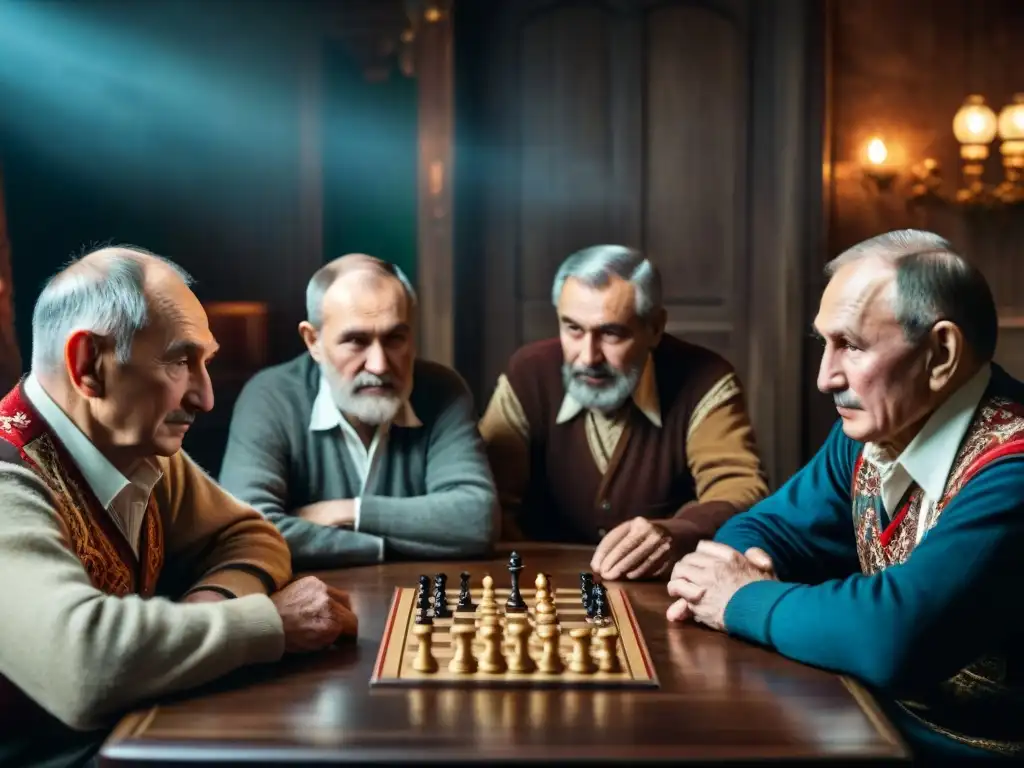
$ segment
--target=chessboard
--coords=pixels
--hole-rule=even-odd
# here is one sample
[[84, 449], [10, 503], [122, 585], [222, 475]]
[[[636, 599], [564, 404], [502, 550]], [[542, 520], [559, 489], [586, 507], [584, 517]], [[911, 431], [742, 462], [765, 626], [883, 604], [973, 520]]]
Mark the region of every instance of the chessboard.
[[[437, 617], [423, 589], [427, 576], [421, 576], [420, 589], [401, 587], [395, 589], [378, 656], [370, 680], [370, 686], [524, 687], [531, 688], [658, 688], [659, 684], [650, 655], [626, 593], [600, 585], [593, 590], [600, 593], [601, 607], [594, 611], [594, 605], [581, 598], [581, 590], [555, 586], [552, 593], [547, 587], [547, 575], [539, 575], [534, 588], [495, 588], [489, 575], [482, 579], [483, 588], [467, 589], [468, 574], [463, 573], [463, 585], [458, 602], [449, 598], [441, 587], [445, 607]], [[506, 604], [513, 589], [521, 599], [519, 610], [510, 610]]]

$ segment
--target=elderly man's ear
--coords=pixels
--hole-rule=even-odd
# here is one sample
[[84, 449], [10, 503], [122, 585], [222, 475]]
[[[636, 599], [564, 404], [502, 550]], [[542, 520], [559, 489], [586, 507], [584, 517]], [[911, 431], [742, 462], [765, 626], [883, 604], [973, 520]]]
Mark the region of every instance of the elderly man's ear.
[[82, 329], [71, 334], [65, 345], [65, 365], [72, 385], [78, 393], [87, 398], [102, 398], [104, 394], [104, 362], [102, 354], [102, 340], [95, 334]]
[[942, 391], [969, 360], [966, 359], [969, 355], [962, 332], [953, 322], [943, 320], [935, 324], [929, 334], [929, 348], [927, 363], [930, 389], [934, 392]]

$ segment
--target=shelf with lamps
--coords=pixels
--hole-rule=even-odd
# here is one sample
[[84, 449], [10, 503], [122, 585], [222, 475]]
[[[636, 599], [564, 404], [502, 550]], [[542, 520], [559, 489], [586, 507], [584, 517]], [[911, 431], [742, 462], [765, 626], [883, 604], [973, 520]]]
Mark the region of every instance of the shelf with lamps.
[[[939, 163], [932, 158], [928, 158], [912, 170], [914, 181], [910, 194], [911, 201], [916, 204], [934, 203], [974, 208], [997, 208], [1024, 204], [1024, 93], [1017, 93], [1010, 104], [1004, 107], [997, 116], [980, 95], [970, 94], [953, 118], [953, 133], [960, 145], [962, 185], [952, 196], [943, 191]], [[1004, 179], [997, 185], [985, 183], [983, 176], [991, 145], [998, 135], [1000, 141]]]

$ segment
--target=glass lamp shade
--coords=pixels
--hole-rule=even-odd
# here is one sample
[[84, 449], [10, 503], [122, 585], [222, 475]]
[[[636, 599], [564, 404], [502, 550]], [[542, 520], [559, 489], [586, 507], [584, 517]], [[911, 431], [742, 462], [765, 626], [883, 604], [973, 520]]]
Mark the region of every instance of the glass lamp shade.
[[957, 112], [953, 121], [953, 131], [956, 138], [961, 144], [988, 144], [995, 138], [997, 127], [997, 119], [995, 113], [984, 102], [984, 98], [979, 95], [971, 95], [965, 101], [963, 105]]
[[1014, 101], [1002, 109], [998, 118], [998, 134], [1004, 140], [1010, 140], [1017, 141], [1024, 140], [1024, 93], [1019, 93], [1014, 96]]

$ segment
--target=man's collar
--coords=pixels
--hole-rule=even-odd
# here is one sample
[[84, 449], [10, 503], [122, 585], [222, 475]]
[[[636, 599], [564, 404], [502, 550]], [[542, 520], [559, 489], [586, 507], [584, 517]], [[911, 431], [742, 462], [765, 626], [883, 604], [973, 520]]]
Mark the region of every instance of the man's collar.
[[[342, 416], [331, 395], [329, 386], [325, 378], [321, 376], [318, 392], [313, 404], [309, 426], [309, 431], [327, 431], [342, 426]], [[407, 396], [391, 425], [408, 428], [416, 428], [424, 426], [416, 414]]]
[[81, 472], [86, 482], [104, 509], [108, 508], [113, 501], [132, 481], [144, 490], [151, 491], [162, 475], [157, 463], [148, 460], [141, 462], [130, 479], [118, 470], [87, 437], [43, 388], [31, 372], [24, 381], [25, 394], [66, 449]]
[[991, 366], [985, 365], [956, 391], [931, 415], [922, 428], [896, 460], [929, 497], [935, 499], [941, 497], [960, 446], [991, 379]]
[[[648, 355], [643, 371], [631, 397], [638, 409], [656, 426], [660, 428], [662, 424], [661, 412], [654, 366], [653, 357]], [[556, 423], [560, 424], [571, 420], [586, 408], [570, 395], [566, 393], [556, 419]]]

